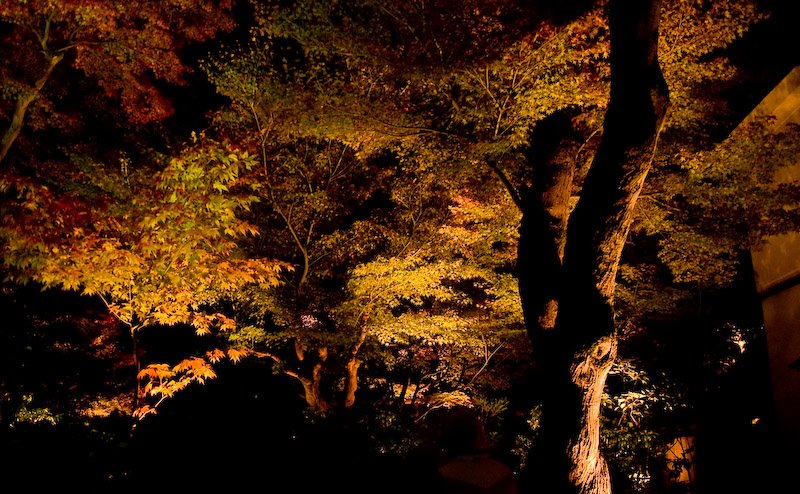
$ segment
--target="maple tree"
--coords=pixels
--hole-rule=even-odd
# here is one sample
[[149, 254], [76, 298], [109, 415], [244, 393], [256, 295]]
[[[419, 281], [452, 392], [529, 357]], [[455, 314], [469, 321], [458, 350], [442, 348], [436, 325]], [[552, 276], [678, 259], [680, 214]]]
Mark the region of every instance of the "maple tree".
[[373, 315], [369, 322], [369, 335], [392, 356], [388, 370], [398, 403], [412, 405], [425, 403], [428, 409], [459, 404], [476, 405], [480, 400], [495, 398], [499, 388], [504, 388], [502, 377], [491, 377], [497, 363], [523, 344], [522, 315], [516, 302], [518, 297], [516, 283], [510, 271], [516, 246], [515, 211], [502, 202], [502, 191], [495, 190], [488, 198], [499, 199], [498, 204], [485, 203], [468, 196], [462, 189], [462, 194], [453, 198], [449, 216], [436, 232], [407, 252], [387, 258], [382, 257], [361, 265], [354, 270], [348, 286], [356, 297], [369, 299], [373, 306]]
[[[346, 84], [349, 74], [330, 72], [325, 54], [308, 54], [308, 59], [281, 59], [291, 55], [291, 41], [277, 36], [270, 25], [256, 25], [253, 43], [223, 50], [206, 62], [206, 70], [220, 93], [231, 99], [231, 108], [216, 115], [216, 128], [249, 144], [261, 158], [262, 206], [259, 223], [271, 233], [269, 242], [259, 243], [258, 249], [296, 264], [295, 279], [265, 298], [249, 340], [268, 347], [254, 353], [273, 359], [279, 371], [301, 382], [305, 400], [311, 408], [324, 412], [336, 408], [335, 401], [345, 408], [353, 407], [364, 352], [380, 362], [382, 351], [405, 352], [404, 347], [436, 345], [469, 348], [464, 355], [486, 345], [486, 339], [467, 338], [466, 328], [480, 320], [445, 308], [435, 322], [426, 319], [427, 310], [390, 327], [404, 326], [406, 336], [394, 341], [385, 326], [404, 302], [424, 299], [446, 305], [460, 296], [464, 309], [472, 304], [464, 287], [447, 286], [457, 284], [462, 261], [450, 259], [433, 269], [426, 265], [436, 257], [431, 245], [448, 238], [437, 230], [445, 224], [448, 204], [473, 204], [468, 198], [456, 197], [459, 187], [457, 173], [445, 181], [424, 171], [440, 158], [440, 150], [414, 147], [412, 143], [398, 141], [385, 123], [378, 129], [357, 123], [364, 108], [353, 99], [352, 91], [362, 91], [361, 83]], [[489, 291], [483, 296], [490, 299], [496, 264], [486, 252], [471, 281]], [[342, 375], [341, 399], [331, 402], [332, 389], [326, 391], [322, 381], [335, 382]], [[444, 339], [431, 336], [444, 324], [457, 331]], [[346, 85], [341, 92], [319, 91], [319, 84]], [[500, 328], [505, 321], [500, 319], [487, 325]], [[515, 294], [505, 292], [504, 304]], [[258, 301], [259, 295], [250, 293], [245, 296]], [[502, 290], [508, 290], [508, 272]], [[385, 346], [375, 354], [376, 343]], [[463, 176], [477, 182], [470, 173]]]
[[[265, 141], [260, 142], [263, 174], [258, 177], [263, 184], [262, 203], [267, 207], [261, 220], [269, 219], [273, 221], [271, 242], [261, 247], [264, 251], [297, 264], [296, 277], [275, 295], [279, 301], [267, 316], [275, 323], [272, 336], [291, 341], [294, 363], [271, 352], [260, 353], [273, 360], [282, 372], [298, 380], [303, 385], [305, 401], [314, 409], [325, 412], [336, 406], [323, 387], [323, 381], [338, 367], [345, 377], [341, 405], [348, 408], [354, 405], [359, 362], [358, 355], [365, 338], [364, 321], [368, 316], [368, 301], [363, 308], [352, 313], [339, 312], [334, 319], [333, 314], [343, 301], [336, 293], [343, 270], [357, 258], [370, 254], [380, 241], [370, 220], [352, 221], [353, 212], [365, 203], [378, 180], [371, 184], [363, 178], [370, 166], [347, 145], [333, 141], [299, 140], [291, 144], [267, 150]], [[306, 363], [311, 367], [301, 370]], [[336, 362], [341, 355], [343, 362]]]
[[[583, 102], [588, 107], [602, 103], [600, 90], [603, 72], [582, 71], [582, 65], [571, 57], [579, 49], [570, 50], [579, 38], [597, 40], [603, 33], [598, 27], [601, 16], [594, 11], [563, 34], [545, 26], [541, 32], [552, 37], [553, 52], [545, 50], [537, 52], [538, 47], [550, 48], [551, 44], [547, 37], [531, 36], [512, 45], [509, 56], [495, 63], [464, 68], [461, 60], [455, 61], [455, 76], [442, 78], [434, 71], [429, 80], [425, 75], [395, 82], [391, 78], [406, 75], [388, 74], [383, 81], [375, 70], [373, 60], [346, 55], [350, 64], [368, 66], [360, 72], [366, 76], [363, 80], [345, 79], [356, 88], [369, 88], [367, 98], [374, 88], [379, 88], [370, 99], [373, 104], [389, 100], [374, 119], [368, 109], [355, 114], [365, 122], [360, 125], [351, 123], [350, 128], [372, 128], [374, 133], [387, 135], [391, 138], [414, 138], [428, 133], [456, 137], [448, 143], [454, 148], [465, 143], [457, 137], [461, 135], [478, 142], [468, 147], [467, 155], [452, 151], [449, 159], [482, 165], [486, 162], [511, 190], [513, 200], [523, 208], [522, 199], [502, 169], [509, 161], [508, 153], [526, 142], [533, 123], [566, 107]], [[343, 128], [337, 111], [351, 102], [323, 96], [324, 103], [316, 107], [324, 131], [341, 132]], [[323, 39], [308, 42], [310, 56], [314, 57], [322, 46], [335, 46], [342, 40], [324, 28], [314, 32]], [[398, 14], [417, 23], [450, 13], [432, 10], [419, 13], [411, 10], [388, 15], [396, 20]], [[303, 19], [303, 26], [313, 25], [320, 13], [319, 5], [314, 4], [308, 11], [298, 11], [311, 17]], [[520, 259], [534, 261], [539, 257], [520, 244]], [[525, 287], [529, 280], [525, 266], [520, 269], [521, 286]], [[399, 115], [399, 123], [385, 123], [388, 115]], [[594, 81], [598, 81], [597, 90], [586, 92], [587, 81], [591, 88]], [[596, 454], [598, 443], [595, 439], [592, 452], [588, 452], [583, 458]], [[379, 10], [379, 6], [367, 3], [358, 7]], [[532, 335], [537, 333], [529, 315], [528, 326]], [[538, 238], [525, 232], [525, 219], [523, 215], [523, 237]], [[530, 310], [532, 303], [523, 298], [523, 308]], [[555, 78], [556, 84], [544, 84], [548, 76]], [[570, 100], [569, 95], [580, 95], [577, 103]], [[403, 111], [403, 105], [414, 108], [415, 112]], [[392, 86], [402, 88], [401, 93], [391, 91]], [[406, 272], [408, 278], [413, 280], [416, 273]], [[604, 51], [600, 48], [596, 56], [602, 58]], [[568, 478], [565, 474], [558, 476], [561, 482]], [[569, 187], [565, 187], [566, 198], [569, 199]], [[564, 99], [552, 98], [556, 95], [563, 95]], [[310, 132], [319, 131], [319, 127], [313, 127]], [[377, 120], [377, 127], [369, 125]], [[303, 40], [303, 31], [297, 36]], [[599, 399], [593, 406], [599, 408]]]
[[[227, 339], [175, 363], [141, 360], [135, 347], [140, 417], [187, 385], [214, 377], [213, 362], [258, 356], [298, 383], [307, 407], [328, 416], [360, 406], [392, 419], [454, 404], [475, 406], [487, 413], [504, 413], [509, 380], [532, 364], [536, 375], [526, 394], [536, 403], [536, 435], [524, 467], [532, 472], [524, 489], [558, 492], [610, 492], [610, 468], [625, 468], [623, 435], [642, 433], [643, 413], [673, 398], [658, 394], [624, 351], [625, 339], [679, 313], [694, 289], [715, 290], [732, 283], [739, 255], [766, 234], [799, 227], [790, 204], [799, 198], [796, 183], [769, 186], [774, 166], [797, 152], [796, 135], [771, 136], [758, 121], [718, 143], [739, 117], [724, 100], [741, 75], [728, 57], [730, 47], [766, 16], [750, 1], [591, 2], [435, 1], [392, 4], [374, 0], [241, 2], [236, 35], [212, 46], [201, 68], [226, 105], [211, 109], [208, 133], [231, 145], [203, 138], [184, 149], [160, 155], [138, 138], [134, 161], [113, 143], [97, 143], [71, 151], [25, 148], [31, 166], [18, 159], [2, 173], [2, 257], [10, 279], [98, 296], [133, 338], [146, 328], [189, 324], [201, 335], [219, 328]], [[62, 124], [55, 118], [65, 87], [49, 101], [47, 88], [68, 62], [122, 108], [111, 117], [127, 132], [169, 115], [171, 104], [152, 81], [182, 84], [188, 68], [178, 49], [232, 27], [228, 3], [136, 2], [114, 7], [105, 2], [22, 2], [0, 6], [3, 41], [20, 49], [1, 65], [10, 127], [2, 143], [6, 152], [16, 139], [28, 109], [32, 144], [45, 135], [37, 130]], [[603, 394], [609, 374], [626, 389]], [[22, 57], [41, 44], [47, 58], [43, 73], [40, 56]], [[630, 422], [625, 430], [608, 424], [612, 418]], [[83, 84], [81, 97], [91, 98], [97, 89]], [[605, 464], [603, 447], [617, 464]], [[35, 80], [28, 88], [14, 80]]]
[[[404, 177], [386, 178], [397, 163], [378, 165], [370, 158], [362, 158], [351, 148], [341, 143], [303, 140], [287, 146], [273, 143], [270, 148], [259, 138], [264, 166], [261, 174], [254, 175], [262, 186], [261, 208], [256, 213], [264, 231], [270, 231], [269, 240], [253, 248], [297, 265], [293, 279], [270, 293], [249, 292], [241, 297], [253, 317], [253, 325], [232, 337], [255, 355], [272, 359], [278, 371], [297, 380], [302, 385], [304, 399], [311, 408], [321, 412], [353, 407], [359, 385], [359, 369], [366, 354], [373, 360], [384, 360], [386, 351], [396, 355], [409, 347], [436, 347], [450, 351], [458, 347], [465, 355], [497, 337], [491, 335], [506, 322], [502, 319], [480, 323], [488, 327], [487, 333], [470, 338], [468, 328], [486, 319], [459, 313], [452, 305], [460, 305], [462, 311], [496, 302], [495, 277], [491, 270], [502, 260], [493, 259], [488, 244], [483, 244], [483, 255], [473, 261], [473, 274], [462, 273], [468, 266], [458, 259], [441, 260], [438, 266], [430, 266], [436, 256], [432, 246], [447, 239], [455, 245], [479, 243], [478, 234], [465, 228], [445, 227], [441, 205], [448, 195], [433, 182], [423, 183]], [[453, 199], [464, 206], [461, 214], [475, 214], [484, 222], [500, 212], [480, 208], [479, 204], [463, 197]], [[404, 308], [417, 313], [415, 318], [396, 319], [391, 313]], [[515, 293], [513, 289], [496, 306], [508, 311]], [[476, 302], [467, 294], [472, 290], [486, 291]], [[506, 292], [511, 276], [507, 272], [499, 283]], [[502, 236], [506, 251], [513, 241]], [[377, 200], [386, 188], [391, 197]], [[435, 359], [445, 368], [448, 358]], [[439, 231], [439, 227], [450, 232], [449, 236]], [[330, 398], [340, 392], [341, 399]]]
[[[223, 313], [212, 311], [215, 303], [246, 284], [275, 285], [282, 264], [263, 259], [251, 259], [238, 253], [237, 238], [257, 233], [253, 226], [236, 216], [240, 210], [247, 209], [256, 198], [239, 187], [240, 176], [254, 166], [253, 157], [212, 142], [201, 142], [172, 159], [154, 178], [146, 176], [141, 169], [121, 178], [115, 171], [96, 164], [67, 172], [58, 185], [5, 172], [1, 186], [6, 198], [2, 225], [3, 261], [9, 279], [18, 283], [37, 282], [46, 288], [57, 287], [100, 298], [113, 316], [127, 327], [134, 343], [133, 358], [138, 380], [147, 381], [140, 394], [137, 383], [137, 396], [168, 397], [191, 383], [215, 377], [210, 365], [223, 356], [216, 352], [182, 361], [174, 366], [154, 363], [142, 368], [136, 345], [139, 331], [150, 326], [192, 325], [199, 336], [208, 334], [213, 327], [229, 331], [235, 329], [235, 322]], [[153, 409], [146, 404], [135, 405], [137, 415], [144, 415]], [[230, 349], [228, 356], [237, 361], [242, 354]]]

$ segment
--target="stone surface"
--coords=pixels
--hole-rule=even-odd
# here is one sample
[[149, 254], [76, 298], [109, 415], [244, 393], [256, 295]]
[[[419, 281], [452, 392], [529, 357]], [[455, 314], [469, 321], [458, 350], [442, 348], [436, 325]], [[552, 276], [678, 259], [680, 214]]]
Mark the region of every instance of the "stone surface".
[[[764, 244], [752, 252], [753, 265], [755, 273], [756, 288], [761, 295], [770, 365], [773, 394], [777, 418], [783, 433], [800, 440], [800, 231], [769, 237]], [[775, 116], [773, 127], [776, 131], [785, 130], [787, 123], [800, 124], [800, 67], [795, 67], [764, 99], [745, 120], [760, 116]], [[797, 161], [778, 171], [774, 179], [776, 183], [800, 180], [800, 156]]]
[[484, 455], [467, 455], [454, 458], [437, 469], [444, 482], [444, 493], [473, 494], [517, 494], [516, 483], [512, 470], [502, 463]]

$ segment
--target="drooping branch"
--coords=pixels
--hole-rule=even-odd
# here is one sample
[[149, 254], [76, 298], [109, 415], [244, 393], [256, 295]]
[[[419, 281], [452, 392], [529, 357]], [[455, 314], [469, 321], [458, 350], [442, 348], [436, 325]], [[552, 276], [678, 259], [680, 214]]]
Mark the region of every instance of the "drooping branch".
[[517, 189], [510, 180], [503, 170], [499, 166], [498, 164], [492, 161], [488, 161], [487, 164], [491, 170], [495, 173], [507, 191], [515, 205], [521, 210], [523, 210], [523, 202]]

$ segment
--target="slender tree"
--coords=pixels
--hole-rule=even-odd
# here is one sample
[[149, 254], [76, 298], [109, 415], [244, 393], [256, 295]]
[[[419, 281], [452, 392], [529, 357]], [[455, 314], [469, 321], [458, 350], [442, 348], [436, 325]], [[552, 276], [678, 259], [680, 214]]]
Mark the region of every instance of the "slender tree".
[[[56, 188], [43, 184], [44, 180], [27, 178], [8, 173], [0, 177], [0, 191], [4, 196], [0, 234], [2, 264], [7, 280], [19, 283], [35, 282], [46, 288], [58, 288], [100, 298], [112, 316], [127, 328], [132, 344], [132, 363], [136, 373], [136, 392], [133, 401], [133, 413], [142, 416], [154, 410], [146, 398], [159, 402], [192, 383], [214, 377], [210, 364], [226, 355], [216, 352], [184, 360], [176, 365], [143, 362], [137, 345], [142, 329], [155, 326], [191, 325], [199, 335], [208, 335], [213, 329], [234, 330], [235, 321], [214, 307], [247, 284], [277, 285], [283, 264], [266, 259], [249, 259], [237, 245], [246, 236], [257, 232], [256, 228], [239, 217], [256, 199], [241, 183], [241, 176], [253, 167], [253, 157], [216, 143], [201, 143], [174, 157], [154, 176], [138, 173], [125, 177], [97, 163], [81, 172], [70, 170], [63, 173]], [[237, 361], [242, 355], [235, 350], [227, 355]]]

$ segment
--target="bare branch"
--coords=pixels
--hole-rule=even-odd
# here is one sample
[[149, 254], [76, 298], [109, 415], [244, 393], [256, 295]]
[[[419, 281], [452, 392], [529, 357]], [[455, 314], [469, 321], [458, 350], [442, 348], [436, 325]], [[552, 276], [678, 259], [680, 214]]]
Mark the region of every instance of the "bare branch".
[[486, 163], [489, 168], [493, 170], [500, 180], [508, 192], [512, 199], [515, 205], [522, 211], [523, 207], [523, 202], [518, 192], [514, 186], [503, 171], [496, 163], [487, 160]]

